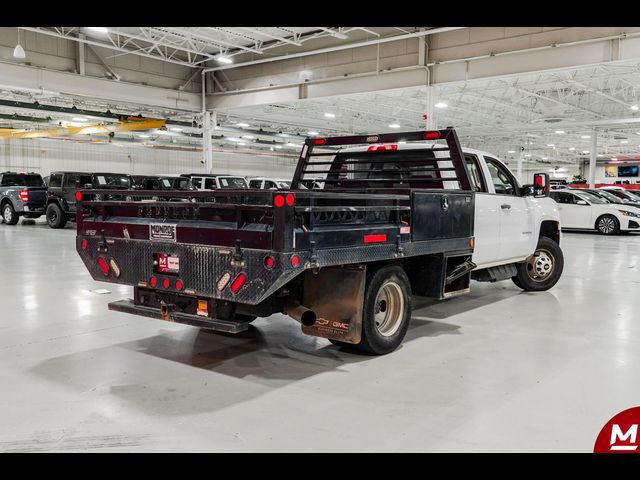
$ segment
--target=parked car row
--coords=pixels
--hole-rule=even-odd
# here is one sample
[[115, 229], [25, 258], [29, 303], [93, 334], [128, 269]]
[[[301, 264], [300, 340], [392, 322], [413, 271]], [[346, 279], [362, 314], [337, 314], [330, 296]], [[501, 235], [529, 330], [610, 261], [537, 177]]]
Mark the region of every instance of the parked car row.
[[561, 217], [562, 230], [595, 230], [604, 235], [611, 235], [636, 231], [640, 231], [640, 197], [633, 192], [625, 190], [620, 187], [603, 187], [596, 189], [586, 188], [574, 189], [570, 188], [552, 191], [549, 196], [557, 202]]
[[[279, 190], [290, 188], [290, 180], [265, 177], [247, 177], [236, 175], [222, 175], [195, 173], [175, 175], [133, 175], [117, 173], [99, 173], [64, 171], [53, 172], [43, 179], [41, 175], [33, 172], [21, 173], [7, 171], [0, 173], [0, 214], [3, 222], [9, 225], [16, 225], [21, 217], [35, 220], [45, 214], [48, 225], [52, 228], [63, 228], [68, 221], [75, 221], [76, 209], [75, 193], [80, 189], [139, 190], [164, 192], [196, 190], [200, 191], [230, 188], [235, 189], [249, 188]], [[173, 200], [169, 193], [154, 198], [163, 200]], [[124, 200], [131, 200], [136, 194], [127, 194], [120, 198]], [[320, 188], [318, 184], [308, 188]]]

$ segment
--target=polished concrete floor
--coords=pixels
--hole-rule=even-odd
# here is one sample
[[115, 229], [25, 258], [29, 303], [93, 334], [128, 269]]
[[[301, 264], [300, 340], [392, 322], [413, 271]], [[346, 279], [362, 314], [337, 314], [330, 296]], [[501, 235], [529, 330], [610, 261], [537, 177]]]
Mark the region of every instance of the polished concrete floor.
[[55, 232], [40, 220], [36, 224], [0, 227], [0, 451], [562, 451], [590, 451], [602, 425], [617, 412], [640, 404], [640, 294], [640, 236], [602, 237], [595, 234], [565, 234], [563, 240], [566, 262], [564, 277], [552, 291], [537, 294], [523, 293], [509, 281], [491, 285], [474, 283], [471, 295], [438, 303], [420, 299], [406, 341], [398, 351], [383, 357], [367, 357], [340, 351], [326, 340], [303, 336], [297, 324], [281, 315], [255, 321], [255, 328], [238, 338], [204, 333], [195, 328], [107, 311], [107, 302], [129, 296], [129, 288], [93, 282], [74, 251], [74, 226]]

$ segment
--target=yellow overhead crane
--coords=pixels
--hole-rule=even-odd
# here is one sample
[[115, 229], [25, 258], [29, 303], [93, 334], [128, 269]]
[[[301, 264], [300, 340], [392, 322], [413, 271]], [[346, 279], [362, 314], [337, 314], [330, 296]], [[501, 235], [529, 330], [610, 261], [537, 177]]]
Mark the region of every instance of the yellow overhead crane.
[[156, 129], [165, 127], [165, 120], [140, 117], [122, 117], [118, 123], [112, 124], [90, 124], [78, 126], [65, 126], [57, 128], [42, 130], [8, 129], [0, 129], [0, 139], [44, 138], [49, 138], [62, 136], [91, 134], [96, 135], [108, 135], [112, 133], [143, 130]]

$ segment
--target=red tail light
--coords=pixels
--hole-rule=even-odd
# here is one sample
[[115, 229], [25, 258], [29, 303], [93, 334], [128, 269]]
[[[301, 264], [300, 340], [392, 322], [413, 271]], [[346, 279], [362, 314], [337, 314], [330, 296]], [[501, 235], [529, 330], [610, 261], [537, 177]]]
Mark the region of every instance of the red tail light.
[[150, 286], [155, 288], [157, 285], [157, 281], [156, 277], [151, 277], [149, 281], [149, 284]]
[[81, 202], [83, 198], [83, 195], [81, 191], [76, 191], [75, 196], [76, 201]]
[[242, 273], [240, 273], [234, 280], [231, 285], [230, 289], [234, 294], [238, 292], [242, 287], [244, 284], [246, 280], [246, 274]]
[[165, 278], [162, 283], [162, 285], [164, 289], [168, 289], [170, 286], [170, 280]]
[[369, 243], [377, 243], [386, 242], [387, 240], [387, 235], [385, 234], [371, 234], [369, 235], [365, 235], [364, 238], [364, 243], [368, 244]]
[[441, 136], [440, 132], [438, 131], [428, 131], [423, 133], [423, 138], [429, 140], [439, 139]]
[[88, 244], [88, 241], [85, 239], [83, 239], [81, 243], [81, 247], [83, 250], [87, 248]]
[[291, 266], [295, 268], [296, 267], [299, 265], [300, 261], [299, 257], [296, 255], [295, 255], [291, 257]]
[[313, 141], [314, 145], [325, 145], [327, 141], [326, 139], [322, 138], [318, 138]]
[[284, 206], [285, 202], [285, 198], [283, 195], [279, 194], [276, 194], [274, 198], [274, 205], [279, 208]]
[[175, 286], [177, 290], [182, 290], [184, 287], [184, 285], [182, 281], [181, 280], [177, 280]]
[[275, 261], [273, 257], [269, 256], [268, 255], [265, 259], [264, 264], [267, 269], [270, 269], [274, 267]]
[[27, 190], [21, 190], [19, 193], [20, 200], [24, 203], [27, 203], [29, 200], [29, 191]]
[[289, 206], [293, 206], [295, 202], [295, 198], [293, 194], [292, 193], [288, 193], [286, 196], [286, 205]]
[[99, 266], [101, 269], [105, 277], [109, 277], [108, 276], [110, 272], [110, 268], [107, 262], [101, 257], [99, 257], [97, 261]]

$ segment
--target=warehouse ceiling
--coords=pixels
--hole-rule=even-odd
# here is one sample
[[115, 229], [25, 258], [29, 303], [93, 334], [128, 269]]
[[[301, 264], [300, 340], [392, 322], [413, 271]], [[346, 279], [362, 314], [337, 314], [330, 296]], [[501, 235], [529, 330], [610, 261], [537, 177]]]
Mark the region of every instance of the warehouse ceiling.
[[[433, 120], [438, 127], [453, 126], [457, 128], [465, 145], [492, 151], [506, 159], [522, 155], [529, 161], [540, 163], [573, 163], [589, 156], [593, 128], [598, 127], [598, 155], [607, 160], [640, 157], [640, 60], [597, 64], [578, 68], [553, 70], [485, 79], [322, 98], [219, 110], [217, 114], [218, 129], [214, 134], [217, 145], [232, 148], [296, 151], [304, 136], [415, 130], [425, 128], [423, 117], [433, 103]], [[221, 55], [236, 61], [261, 59], [416, 31], [416, 27], [40, 27], [20, 27], [46, 35], [79, 41], [81, 33], [90, 45], [100, 45], [113, 51], [113, 55], [139, 55], [194, 67], [194, 72], [206, 65], [219, 65]], [[169, 119], [166, 131], [117, 133], [115, 140], [200, 146], [201, 142], [200, 114], [178, 109], [155, 108], [137, 104], [108, 102], [90, 97], [0, 86], [0, 128], [47, 128], [79, 117], [72, 112], [63, 112], [61, 108]], [[116, 122], [112, 115], [83, 115], [87, 122]]]

